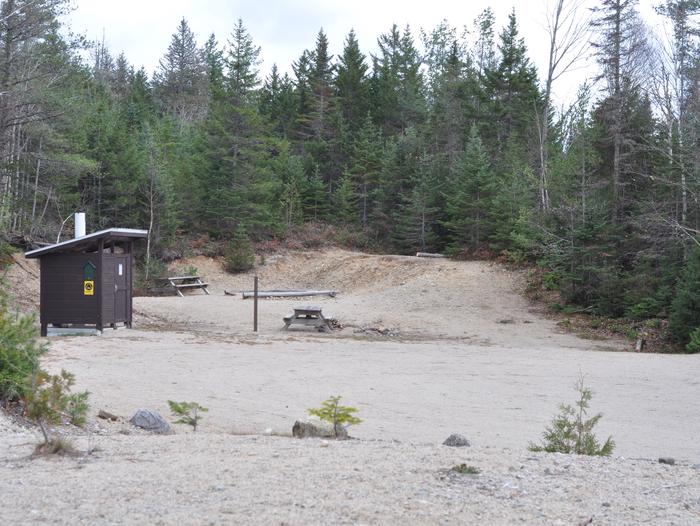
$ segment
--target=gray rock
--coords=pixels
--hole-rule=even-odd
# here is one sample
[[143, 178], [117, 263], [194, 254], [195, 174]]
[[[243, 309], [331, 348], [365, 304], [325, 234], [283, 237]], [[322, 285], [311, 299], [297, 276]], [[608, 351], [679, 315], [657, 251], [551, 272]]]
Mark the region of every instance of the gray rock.
[[143, 409], [142, 410], [138, 410], [130, 420], [130, 422], [135, 426], [159, 434], [168, 434], [172, 432], [171, 428], [167, 421], [157, 412]]
[[459, 434], [451, 434], [443, 443], [443, 445], [453, 447], [469, 447], [470, 444], [466, 437]]
[[700, 470], [700, 463], [696, 464], [695, 463], [692, 467], [697, 470]]
[[337, 436], [331, 424], [315, 419], [309, 419], [307, 420], [298, 420], [294, 423], [292, 431], [293, 436], [297, 438], [330, 438], [347, 439], [348, 437], [347, 431], [343, 426], [339, 426]]
[[675, 459], [671, 457], [660, 457], [658, 460], [659, 463], [671, 465], [675, 465]]

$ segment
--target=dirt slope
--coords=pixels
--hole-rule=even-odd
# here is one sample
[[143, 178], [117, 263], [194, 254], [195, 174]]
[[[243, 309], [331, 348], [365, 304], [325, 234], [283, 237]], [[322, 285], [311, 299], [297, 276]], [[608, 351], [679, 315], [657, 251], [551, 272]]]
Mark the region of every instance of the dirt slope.
[[7, 268], [4, 273], [0, 273], [0, 277], [4, 276], [4, 280], [9, 291], [13, 306], [25, 313], [34, 313], [38, 314], [40, 286], [39, 288], [40, 270], [40, 266], [38, 260], [34, 259], [25, 259], [23, 253], [13, 253], [14, 263]]

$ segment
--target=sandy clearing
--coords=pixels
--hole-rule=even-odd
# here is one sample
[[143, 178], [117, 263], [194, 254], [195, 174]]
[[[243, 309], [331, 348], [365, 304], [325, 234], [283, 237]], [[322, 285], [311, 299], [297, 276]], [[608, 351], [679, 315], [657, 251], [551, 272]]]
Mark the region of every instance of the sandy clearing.
[[91, 390], [94, 409], [104, 408], [128, 417], [140, 407], [150, 407], [167, 414], [167, 399], [195, 400], [210, 408], [202, 430], [221, 432], [261, 432], [268, 427], [288, 433], [294, 420], [332, 394], [342, 394], [349, 404], [358, 406], [365, 423], [352, 430], [360, 438], [385, 438], [436, 443], [454, 431], [463, 433], [480, 446], [523, 448], [538, 437], [561, 401], [573, 402], [573, 384], [580, 371], [595, 392], [594, 409], [604, 413], [599, 433], [613, 435], [618, 445], [616, 454], [654, 458], [665, 454], [700, 463], [700, 448], [696, 440], [700, 433], [700, 361], [695, 357], [553, 349], [529, 350], [446, 342], [442, 344], [340, 340], [304, 338], [280, 340], [264, 338], [221, 341], [188, 334], [129, 331], [116, 331], [99, 338], [68, 338], [55, 341], [47, 363], [53, 370], [64, 366], [76, 374], [80, 388]]
[[[627, 341], [586, 341], [561, 331], [520, 296], [521, 277], [492, 264], [367, 255], [335, 250], [322, 252], [279, 254], [258, 270], [263, 288], [333, 287], [343, 292], [338, 298], [261, 301], [261, 331], [251, 333], [252, 302], [223, 295], [223, 290], [249, 289], [252, 275], [230, 276], [222, 272], [219, 263], [202, 257], [191, 260], [212, 285], [212, 296], [136, 298], [137, 330], [106, 331], [103, 337], [54, 337], [45, 365], [54, 372], [64, 367], [76, 374], [79, 389], [91, 390], [92, 414], [102, 408], [129, 417], [137, 408], [148, 407], [167, 415], [167, 399], [195, 400], [211, 408], [196, 436], [179, 427], [176, 435], [163, 437], [135, 433], [128, 424], [91, 423], [92, 432], [73, 434], [81, 451], [98, 446], [94, 454], [77, 458], [27, 460], [37, 433], [17, 428], [0, 415], [0, 502], [4, 521], [13, 524], [317, 524], [331, 522], [345, 524], [581, 524], [593, 517], [593, 524], [697, 524], [700, 520], [700, 397], [700, 357], [629, 353]], [[613, 435], [618, 445], [613, 459], [597, 459], [528, 453], [526, 445], [539, 437], [560, 402], [573, 400], [573, 383], [581, 372], [596, 393], [592, 408], [605, 413], [597, 432]], [[333, 393], [343, 395], [347, 403], [358, 406], [365, 423], [350, 430], [359, 440], [341, 443], [259, 436], [266, 427], [287, 434], [295, 418]], [[330, 334], [281, 330], [281, 318], [299, 303], [319, 304], [346, 327]], [[459, 450], [438, 445], [453, 431], [467, 435], [475, 447]], [[444, 472], [461, 461], [479, 467], [483, 473], [473, 478]], [[399, 336], [387, 338], [359, 330], [365, 326], [392, 328]], [[659, 465], [655, 459], [663, 454], [680, 460], [677, 466]], [[29, 276], [21, 295], [31, 297], [32, 284]]]
[[[481, 445], [521, 448], [537, 438], [561, 402], [573, 402], [573, 383], [581, 372], [595, 393], [594, 409], [605, 413], [599, 432], [615, 436], [619, 454], [630, 456], [670, 455], [700, 462], [700, 449], [692, 437], [700, 435], [700, 356], [642, 354], [599, 350], [625, 348], [626, 342], [585, 340], [558, 330], [554, 322], [539, 315], [518, 292], [522, 278], [495, 264], [389, 256], [373, 256], [338, 250], [281, 254], [270, 258], [258, 271], [263, 288], [329, 287], [341, 290], [339, 297], [260, 301], [260, 334], [252, 334], [252, 301], [223, 295], [223, 289], [240, 290], [251, 283], [251, 275], [232, 276], [223, 272], [217, 262], [201, 257], [185, 262], [196, 265], [212, 287], [212, 296], [136, 298], [137, 325], [159, 330], [106, 331], [102, 338], [55, 338], [47, 363], [53, 369], [64, 367], [76, 374], [80, 387], [91, 391], [95, 409], [105, 408], [126, 416], [145, 405], [167, 413], [167, 399], [195, 400], [212, 409], [206, 427], [213, 431], [261, 431], [268, 427], [288, 433], [294, 420], [332, 394], [339, 394], [361, 409], [365, 423], [353, 432], [360, 437], [436, 442], [453, 432], [462, 432]], [[296, 304], [314, 302], [336, 316], [346, 328], [326, 335], [303, 329], [282, 331], [282, 319]], [[357, 331], [364, 326], [385, 326], [399, 331], [399, 337], [390, 339]]]

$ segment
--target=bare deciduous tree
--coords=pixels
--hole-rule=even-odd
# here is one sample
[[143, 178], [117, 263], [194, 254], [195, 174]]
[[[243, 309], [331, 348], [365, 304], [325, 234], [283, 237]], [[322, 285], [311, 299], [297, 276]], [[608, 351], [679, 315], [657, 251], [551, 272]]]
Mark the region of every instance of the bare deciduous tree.
[[543, 106], [540, 112], [536, 112], [536, 116], [539, 135], [539, 192], [540, 206], [544, 211], [550, 208], [548, 173], [548, 149], [553, 85], [561, 76], [568, 72], [583, 59], [588, 46], [589, 24], [588, 16], [582, 15], [584, 0], [555, 0], [554, 4], [548, 9], [546, 26], [549, 37], [549, 56], [547, 73], [544, 89]]

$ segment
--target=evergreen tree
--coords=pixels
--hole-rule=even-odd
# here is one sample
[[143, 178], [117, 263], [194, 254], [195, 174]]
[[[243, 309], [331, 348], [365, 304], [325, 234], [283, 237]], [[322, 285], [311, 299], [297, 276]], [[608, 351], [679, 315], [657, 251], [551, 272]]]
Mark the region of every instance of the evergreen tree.
[[333, 67], [331, 62], [332, 57], [328, 52], [328, 40], [322, 28], [317, 35], [316, 48], [313, 54], [313, 60], [310, 78], [312, 96], [311, 105], [311, 110], [308, 116], [309, 121], [308, 125], [311, 131], [313, 139], [317, 141], [324, 141], [328, 139], [330, 132], [329, 120], [333, 107], [332, 84]]
[[369, 87], [367, 79], [368, 67], [365, 63], [365, 57], [360, 50], [355, 33], [352, 29], [346, 38], [343, 53], [339, 58], [339, 62], [336, 68], [336, 75], [335, 79], [336, 95], [340, 112], [351, 133], [355, 132], [363, 125], [363, 120], [369, 109]]
[[221, 50], [214, 34], [212, 33], [205, 43], [203, 50], [203, 59], [208, 77], [210, 91], [219, 91], [223, 88], [224, 70], [225, 63], [223, 50]]
[[326, 186], [320, 176], [318, 168], [315, 167], [307, 178], [303, 187], [302, 199], [303, 201], [304, 219], [310, 221], [318, 221], [326, 219], [330, 215], [328, 207], [328, 194]]
[[495, 17], [492, 8], [488, 7], [474, 20], [474, 33], [479, 34], [471, 53], [473, 65], [479, 78], [485, 78], [489, 72], [495, 69], [497, 65], [495, 47]]
[[238, 19], [228, 43], [229, 47], [225, 57], [225, 61], [227, 68], [227, 73], [225, 77], [228, 95], [233, 98], [233, 104], [238, 106], [252, 102], [254, 91], [260, 83], [258, 67], [260, 63], [260, 47], [254, 45], [252, 38], [243, 24], [242, 20]]
[[274, 130], [280, 137], [287, 138], [291, 138], [291, 134], [296, 118], [296, 107], [294, 87], [292, 82], [288, 75], [280, 76], [279, 71], [276, 64], [273, 64], [271, 71], [264, 83], [259, 95], [259, 105], [260, 113], [268, 117], [272, 124]]
[[382, 143], [380, 132], [373, 123], [370, 115], [368, 114], [362, 127], [359, 131], [354, 146], [350, 172], [354, 181], [354, 185], [357, 190], [358, 204], [360, 208], [359, 213], [362, 227], [367, 228], [374, 204], [381, 167]]
[[161, 103], [163, 111], [185, 122], [195, 121], [202, 117], [206, 110], [206, 100], [205, 66], [201, 52], [197, 47], [195, 36], [183, 17], [176, 31], [172, 36], [168, 51], [160, 61], [159, 66], [154, 78], [154, 84], [158, 99]]
[[498, 155], [507, 149], [507, 144], [511, 138], [525, 148], [533, 136], [533, 113], [539, 98], [536, 69], [528, 59], [524, 40], [520, 37], [515, 12], [511, 11], [507, 25], [500, 34], [500, 42], [498, 46], [501, 56], [496, 70], [487, 70], [488, 82], [488, 90], [493, 106], [494, 120], [489, 128], [496, 142]]
[[471, 130], [465, 153], [456, 165], [456, 173], [452, 176], [450, 193], [446, 197], [446, 212], [447, 218], [444, 222], [444, 226], [448, 229], [451, 249], [455, 251], [463, 247], [468, 247], [474, 249], [480, 248], [486, 244], [493, 231], [493, 221], [497, 218], [493, 216], [492, 205], [496, 195], [493, 176], [489, 168], [488, 156], [475, 126]]
[[[684, 346], [690, 342], [692, 333], [700, 327], [700, 249], [696, 247], [689, 255], [687, 262], [678, 282], [670, 313], [668, 329], [669, 333], [674, 340]], [[698, 352], [697, 347], [689, 347], [689, 351]]]
[[419, 163], [418, 168], [412, 182], [413, 186], [408, 195], [404, 196], [395, 216], [396, 227], [392, 237], [399, 250], [406, 253], [413, 253], [417, 251], [427, 251], [433, 248], [437, 240], [434, 229], [436, 225], [438, 208], [435, 204], [439, 190], [439, 186], [433, 172], [432, 159], [425, 157]]
[[358, 223], [357, 204], [358, 199], [352, 176], [346, 171], [341, 178], [338, 186], [333, 195], [333, 212], [330, 219], [335, 223], [342, 226], [351, 227]]
[[313, 101], [313, 85], [312, 66], [313, 54], [305, 49], [301, 56], [292, 66], [296, 79], [296, 110], [297, 120], [295, 128], [297, 138], [302, 141], [313, 136], [313, 133], [309, 125]]
[[638, 86], [638, 58], [643, 49], [643, 36], [635, 7], [637, 0], [602, 0], [601, 5], [594, 9], [596, 16], [592, 25], [599, 35], [595, 44], [598, 60], [602, 68], [601, 76], [605, 79], [607, 86], [606, 110], [604, 116], [612, 151], [612, 157], [610, 166], [611, 184], [612, 217], [616, 222], [623, 221], [624, 212], [623, 197], [623, 189], [631, 175], [629, 168], [626, 163], [628, 145], [634, 142], [624, 130], [628, 128], [628, 115], [626, 111], [626, 99]]
[[290, 156], [288, 160], [283, 179], [283, 188], [282, 192], [281, 203], [284, 213], [284, 221], [288, 229], [300, 222], [303, 218], [303, 204], [302, 200], [303, 182], [305, 177], [303, 164], [301, 159], [296, 156]]
[[387, 135], [393, 135], [421, 122], [425, 112], [423, 77], [420, 70], [421, 61], [408, 26], [402, 34], [395, 24], [389, 33], [381, 35], [378, 40], [380, 55], [373, 58], [373, 104], [372, 113]]

